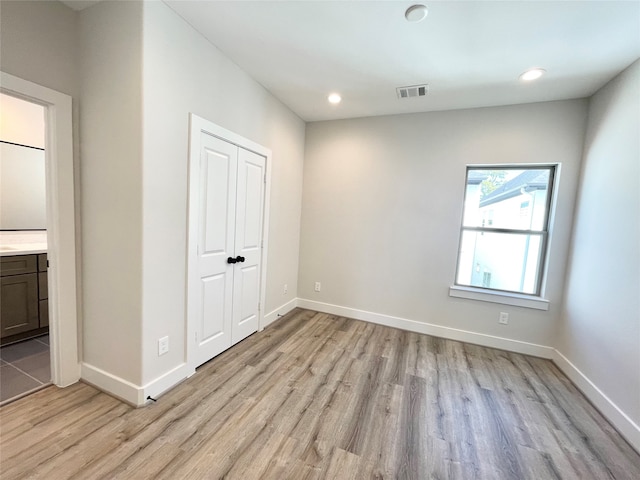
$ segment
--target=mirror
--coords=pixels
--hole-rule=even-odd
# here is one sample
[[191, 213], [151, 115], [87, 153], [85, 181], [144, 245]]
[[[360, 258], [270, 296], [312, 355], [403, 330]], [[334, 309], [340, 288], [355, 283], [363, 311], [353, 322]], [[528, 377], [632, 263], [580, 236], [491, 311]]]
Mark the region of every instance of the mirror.
[[0, 94], [0, 230], [46, 230], [46, 189], [44, 140], [45, 110], [42, 106], [8, 95]]

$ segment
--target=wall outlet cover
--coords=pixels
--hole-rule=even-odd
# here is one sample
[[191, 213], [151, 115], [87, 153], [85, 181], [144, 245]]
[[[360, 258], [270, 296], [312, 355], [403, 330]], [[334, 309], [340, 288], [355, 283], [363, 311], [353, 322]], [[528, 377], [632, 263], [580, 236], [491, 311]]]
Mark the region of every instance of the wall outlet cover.
[[168, 353], [169, 349], [169, 338], [170, 337], [166, 336], [161, 338], [158, 341], [158, 356], [164, 355], [164, 354]]

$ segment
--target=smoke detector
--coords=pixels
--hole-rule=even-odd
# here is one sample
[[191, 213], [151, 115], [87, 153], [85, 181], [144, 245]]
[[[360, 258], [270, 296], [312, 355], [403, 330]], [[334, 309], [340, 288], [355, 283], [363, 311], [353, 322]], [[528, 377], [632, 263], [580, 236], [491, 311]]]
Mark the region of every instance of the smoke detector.
[[422, 97], [427, 95], [429, 90], [429, 84], [424, 84], [420, 85], [405, 86], [396, 88], [398, 98], [401, 99], [418, 97]]
[[411, 5], [405, 12], [405, 17], [408, 22], [415, 23], [422, 21], [428, 15], [428, 10], [426, 6], [422, 4]]

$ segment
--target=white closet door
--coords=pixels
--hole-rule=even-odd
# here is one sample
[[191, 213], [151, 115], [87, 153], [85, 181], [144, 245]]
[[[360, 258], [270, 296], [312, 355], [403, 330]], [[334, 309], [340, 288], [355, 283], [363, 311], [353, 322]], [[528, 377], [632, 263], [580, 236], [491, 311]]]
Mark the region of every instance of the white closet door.
[[258, 329], [261, 273], [263, 207], [266, 158], [257, 154], [240, 148], [238, 158], [237, 210], [236, 217], [236, 253], [242, 261], [237, 264], [234, 274], [234, 300], [232, 338], [234, 344], [243, 339]]
[[232, 340], [233, 291], [233, 278], [235, 265], [227, 260], [235, 257], [236, 201], [238, 150], [236, 146], [205, 133], [201, 133], [198, 196], [198, 232], [197, 249], [199, 280], [195, 302], [197, 306], [196, 345], [197, 366], [204, 363], [231, 346]]

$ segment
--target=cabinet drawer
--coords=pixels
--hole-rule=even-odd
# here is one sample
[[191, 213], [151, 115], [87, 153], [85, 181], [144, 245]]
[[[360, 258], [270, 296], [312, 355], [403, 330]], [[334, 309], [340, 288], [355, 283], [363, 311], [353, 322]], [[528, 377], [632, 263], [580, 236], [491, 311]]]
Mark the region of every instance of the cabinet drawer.
[[13, 275], [32, 273], [37, 272], [37, 255], [16, 255], [14, 256], [10, 256], [0, 257], [0, 275], [3, 277]]
[[0, 296], [2, 300], [0, 315], [0, 337], [4, 337], [21, 333], [34, 329], [39, 328], [38, 282], [37, 273], [15, 275], [0, 278]]

